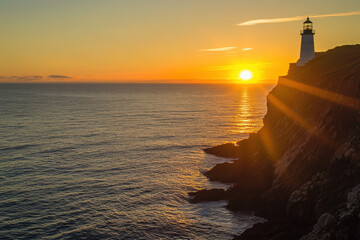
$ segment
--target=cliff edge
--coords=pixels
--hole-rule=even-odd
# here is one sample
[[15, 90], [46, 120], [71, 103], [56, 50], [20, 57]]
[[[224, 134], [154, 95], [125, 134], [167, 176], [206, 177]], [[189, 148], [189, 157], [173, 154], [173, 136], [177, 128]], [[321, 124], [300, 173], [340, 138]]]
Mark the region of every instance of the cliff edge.
[[360, 239], [360, 154], [359, 150], [360, 138], [360, 45], [347, 45], [332, 49], [316, 57], [304, 66], [293, 69], [285, 77], [280, 77], [277, 86], [268, 94], [267, 101], [268, 111], [263, 120], [264, 126], [255, 134], [251, 134], [248, 139], [242, 140], [235, 145], [227, 144], [204, 150], [205, 152], [219, 156], [238, 158], [233, 162], [219, 164], [204, 174], [211, 180], [236, 183], [225, 191], [217, 190], [203, 190], [189, 194], [192, 202], [224, 199], [228, 200], [228, 208], [235, 210], [254, 210], [256, 215], [266, 217], [268, 222], [257, 224], [236, 239], [274, 239], [278, 240], [300, 239], [304, 240], [317, 239]]

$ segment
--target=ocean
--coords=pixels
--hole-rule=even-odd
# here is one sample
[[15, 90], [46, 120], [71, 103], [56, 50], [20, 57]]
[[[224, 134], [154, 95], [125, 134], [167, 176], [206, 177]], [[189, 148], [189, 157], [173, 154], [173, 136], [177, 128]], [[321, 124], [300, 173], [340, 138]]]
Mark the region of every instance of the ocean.
[[261, 219], [248, 212], [231, 212], [225, 208], [226, 201], [194, 204], [188, 202], [188, 192], [206, 188], [225, 188], [231, 186], [215, 182], [210, 182], [201, 174], [218, 163], [231, 160], [207, 155], [201, 150], [207, 147], [246, 138], [248, 134], [258, 131], [262, 125], [262, 119], [266, 112], [266, 96], [274, 85], [141, 84], [0, 84], [0, 239], [231, 239]]

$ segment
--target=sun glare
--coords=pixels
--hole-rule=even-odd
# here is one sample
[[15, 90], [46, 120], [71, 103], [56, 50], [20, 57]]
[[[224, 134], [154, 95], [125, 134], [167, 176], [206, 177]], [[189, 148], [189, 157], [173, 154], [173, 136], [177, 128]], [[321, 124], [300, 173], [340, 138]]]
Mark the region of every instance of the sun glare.
[[247, 81], [251, 79], [253, 76], [251, 71], [247, 70], [242, 70], [244, 71], [241, 71], [239, 75], [239, 79], [244, 80], [242, 81]]

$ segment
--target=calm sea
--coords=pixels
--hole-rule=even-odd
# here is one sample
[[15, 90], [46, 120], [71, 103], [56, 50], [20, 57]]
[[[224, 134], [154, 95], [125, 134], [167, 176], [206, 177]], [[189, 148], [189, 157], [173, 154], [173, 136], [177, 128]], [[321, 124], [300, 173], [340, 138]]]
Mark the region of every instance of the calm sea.
[[224, 208], [226, 202], [191, 204], [187, 201], [187, 192], [210, 187], [228, 187], [223, 184], [210, 182], [201, 174], [215, 164], [227, 160], [203, 154], [203, 148], [247, 137], [248, 133], [255, 132], [262, 126], [262, 118], [266, 112], [266, 95], [272, 89], [273, 85], [203, 85], [141, 84], [0, 84], [0, 239], [231, 239], [260, 219], [248, 213], [233, 213]]

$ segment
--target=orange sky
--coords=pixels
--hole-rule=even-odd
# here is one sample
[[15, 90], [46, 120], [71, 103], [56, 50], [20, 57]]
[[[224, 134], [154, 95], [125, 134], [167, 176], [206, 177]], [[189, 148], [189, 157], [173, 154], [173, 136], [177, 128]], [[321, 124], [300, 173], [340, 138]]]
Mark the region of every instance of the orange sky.
[[[276, 2], [268, 0], [251, 1], [185, 0], [125, 0], [121, 1], [111, 0], [52, 0], [0, 1], [0, 28], [2, 35], [0, 42], [0, 81], [5, 82], [162, 82], [230, 83], [237, 82], [240, 70], [249, 69], [255, 74], [252, 82], [273, 82], [277, 80], [277, 76], [286, 74], [289, 62], [297, 61], [300, 50], [300, 33], [304, 15], [317, 16], [313, 20], [316, 33], [315, 38], [315, 51], [323, 51], [339, 45], [360, 43], [360, 31], [357, 25], [360, 21], [360, 4], [358, 0], [329, 1], [321, 0], [315, 2], [307, 0], [297, 2], [281, 0]], [[262, 23], [254, 25], [239, 24], [250, 20], [269, 19], [269, 23]]]

